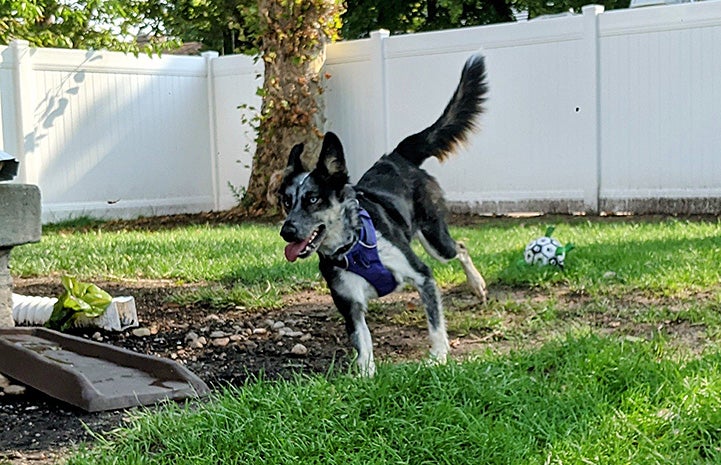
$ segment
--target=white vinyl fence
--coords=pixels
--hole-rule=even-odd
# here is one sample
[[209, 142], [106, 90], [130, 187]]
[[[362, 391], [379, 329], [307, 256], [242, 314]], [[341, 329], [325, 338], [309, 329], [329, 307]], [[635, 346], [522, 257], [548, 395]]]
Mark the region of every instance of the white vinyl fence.
[[258, 67], [250, 57], [234, 56], [220, 60], [215, 52], [199, 57], [165, 56], [161, 58], [102, 52], [29, 48], [25, 42], [15, 41], [8, 47], [0, 49], [0, 148], [18, 158], [22, 164], [16, 181], [40, 185], [43, 202], [43, 220], [47, 222], [85, 215], [114, 218], [226, 209], [237, 203], [227, 182], [241, 188], [247, 181], [252, 153], [253, 133], [240, 126], [241, 104], [260, 107], [256, 91], [259, 84]]
[[688, 213], [718, 213], [721, 209], [721, 1], [603, 12], [603, 7], [587, 6], [580, 15], [404, 36], [390, 37], [377, 32], [368, 40], [336, 44], [328, 50], [327, 68], [332, 75], [327, 96], [328, 129], [336, 131], [345, 142], [353, 173], [357, 177], [380, 154], [391, 149], [406, 136], [427, 127], [441, 113], [456, 84], [465, 58], [481, 48], [486, 56], [490, 91], [481, 130], [461, 153], [441, 166], [433, 160], [425, 165], [437, 177], [457, 210], [498, 213], [514, 211], [622, 211]]
[[[326, 128], [340, 134], [354, 181], [383, 153], [391, 150], [402, 138], [427, 126], [439, 116], [453, 91], [466, 58], [481, 48], [487, 59], [490, 92], [480, 132], [453, 158], [441, 166], [433, 159], [424, 166], [437, 177], [456, 210], [493, 213], [517, 211], [587, 212], [616, 211], [687, 213], [718, 213], [721, 206], [721, 1], [604, 12], [598, 5], [585, 7], [582, 14], [523, 22], [392, 37], [378, 31], [369, 39], [332, 44], [327, 51]], [[253, 130], [243, 122], [260, 103], [256, 93], [263, 67], [246, 56], [228, 56], [137, 58], [115, 53], [33, 49], [20, 41], [0, 50], [0, 148], [17, 156], [23, 163], [18, 181], [38, 184], [42, 191], [45, 222], [80, 215], [115, 217], [226, 209], [236, 202], [228, 183], [239, 189], [247, 185], [253, 149]]]

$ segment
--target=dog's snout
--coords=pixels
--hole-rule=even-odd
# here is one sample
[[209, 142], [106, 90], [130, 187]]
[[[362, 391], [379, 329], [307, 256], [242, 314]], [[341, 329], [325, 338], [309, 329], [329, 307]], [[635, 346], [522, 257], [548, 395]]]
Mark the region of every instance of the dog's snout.
[[298, 231], [296, 227], [291, 222], [287, 221], [283, 225], [281, 229], [280, 234], [286, 242], [294, 242], [297, 238]]

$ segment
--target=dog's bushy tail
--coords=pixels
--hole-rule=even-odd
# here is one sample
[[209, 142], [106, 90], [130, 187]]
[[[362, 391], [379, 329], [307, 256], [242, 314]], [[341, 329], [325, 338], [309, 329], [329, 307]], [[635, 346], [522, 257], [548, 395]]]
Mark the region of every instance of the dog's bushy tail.
[[487, 88], [484, 57], [479, 53], [470, 57], [465, 63], [458, 86], [440, 118], [430, 126], [422, 131], [406, 138], [396, 147], [395, 151], [412, 163], [419, 167], [427, 158], [434, 156], [442, 161], [452, 153], [457, 145], [465, 142], [468, 136], [476, 127], [478, 117], [484, 110], [483, 105]]

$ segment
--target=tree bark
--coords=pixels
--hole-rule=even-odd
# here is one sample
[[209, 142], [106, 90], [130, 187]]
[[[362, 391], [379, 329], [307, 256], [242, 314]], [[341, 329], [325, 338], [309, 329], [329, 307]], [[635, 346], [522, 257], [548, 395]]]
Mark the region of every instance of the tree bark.
[[[323, 109], [322, 98], [324, 77], [321, 73], [324, 57], [325, 44], [334, 38], [340, 25], [338, 18], [341, 12], [341, 3], [337, 0], [258, 0], [262, 31], [261, 48], [265, 72], [262, 94], [263, 98], [258, 133], [256, 152], [254, 156], [249, 185], [243, 201], [248, 213], [255, 215], [273, 213], [277, 202], [275, 191], [290, 150], [295, 144], [302, 142], [306, 145], [305, 156], [316, 157], [321, 142], [323, 123]], [[315, 161], [306, 159], [306, 166], [310, 167]]]

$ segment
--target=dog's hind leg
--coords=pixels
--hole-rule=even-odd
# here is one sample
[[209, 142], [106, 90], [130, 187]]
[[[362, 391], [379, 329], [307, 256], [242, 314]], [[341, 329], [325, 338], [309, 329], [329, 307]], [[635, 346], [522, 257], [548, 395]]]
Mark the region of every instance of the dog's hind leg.
[[447, 227], [443, 221], [439, 220], [435, 222], [424, 225], [418, 233], [419, 239], [424, 248], [431, 256], [444, 263], [453, 258], [457, 258], [461, 264], [472, 292], [484, 303], [487, 301], [486, 283], [482, 276], [473, 263], [466, 247], [462, 242], [457, 242], [451, 237]]
[[437, 286], [432, 276], [426, 276], [426, 278], [417, 288], [425, 308], [431, 342], [431, 357], [439, 363], [445, 363], [446, 361], [449, 345], [440, 294]]
[[439, 363], [445, 363], [449, 347], [445, 321], [440, 293], [430, 268], [424, 263], [411, 251], [409, 247], [405, 254], [415, 272], [411, 278], [421, 298], [426, 314], [431, 345], [430, 353], [432, 358]]
[[479, 271], [475, 267], [472, 261], [465, 245], [461, 242], [456, 242], [457, 252], [457, 257], [463, 268], [469, 285], [473, 293], [484, 303], [486, 303], [487, 299], [486, 283]]

